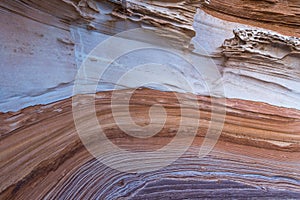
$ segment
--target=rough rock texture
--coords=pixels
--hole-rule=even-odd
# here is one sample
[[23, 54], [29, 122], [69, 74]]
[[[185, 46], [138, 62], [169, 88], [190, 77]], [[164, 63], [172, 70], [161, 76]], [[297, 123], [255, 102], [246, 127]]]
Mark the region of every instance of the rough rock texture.
[[[254, 85], [258, 85], [251, 88], [252, 90], [256, 90], [256, 95], [261, 96], [266, 103], [270, 97], [269, 103], [276, 105], [276, 102], [282, 102], [289, 107], [294, 107], [299, 108], [300, 76], [300, 39], [295, 37], [288, 37], [271, 31], [250, 29], [234, 29], [235, 38], [225, 40], [222, 46], [222, 54], [225, 58], [224, 62], [223, 77], [228, 84], [228, 88], [243, 87], [243, 82], [247, 82], [247, 86]], [[269, 96], [264, 96], [266, 92]], [[236, 98], [241, 98], [237, 94]]]
[[[298, 0], [227, 0], [166, 1], [118, 0], [97, 1], [91, 0], [1, 0], [0, 5], [0, 56], [1, 60], [0, 87], [0, 199], [135, 199], [232, 198], [262, 198], [297, 199], [300, 195], [300, 50], [300, 6]], [[145, 140], [132, 137], [122, 131], [115, 122], [111, 109], [111, 90], [116, 84], [115, 77], [127, 71], [126, 57], [120, 64], [114, 66], [112, 73], [104, 79], [96, 98], [97, 117], [112, 142], [129, 151], [150, 151], [158, 149], [169, 143], [176, 134], [180, 118], [189, 121], [195, 120], [196, 109], [200, 111], [200, 124], [193, 144], [184, 155], [169, 166], [151, 172], [139, 173], [125, 173], [112, 169], [95, 159], [84, 146], [75, 127], [71, 102], [74, 80], [78, 69], [93, 48], [110, 36], [123, 31], [138, 27], [154, 31], [181, 50], [201, 57], [202, 61], [212, 60], [222, 75], [226, 103], [217, 98], [220, 107], [226, 105], [225, 123], [219, 140], [212, 152], [204, 158], [198, 158], [197, 154], [210, 123], [220, 118], [211, 119], [211, 101], [215, 97], [208, 97], [199, 77], [182, 61], [161, 55], [156, 57], [158, 62], [170, 63], [180, 74], [195, 84], [199, 109], [184, 107], [190, 114], [182, 117], [178, 101], [172, 92], [161, 92], [168, 84], [166, 75], [162, 78], [157, 90], [143, 89], [136, 90], [131, 100], [130, 111], [136, 124], [144, 126], [150, 123], [149, 109], [152, 104], [161, 104], [166, 108], [167, 120], [162, 130], [156, 135]], [[131, 58], [142, 63], [152, 61], [149, 53], [141, 52]], [[175, 80], [171, 88], [188, 98], [183, 84]], [[118, 115], [124, 116], [125, 98], [120, 98]], [[91, 116], [82, 116], [82, 123], [90, 124]], [[130, 158], [118, 161], [131, 166]], [[124, 89], [134, 87], [138, 85], [124, 85]], [[116, 93], [125, 94], [129, 90], [121, 90]], [[163, 73], [157, 72], [153, 75], [163, 77]], [[190, 127], [185, 127], [188, 136]], [[152, 167], [145, 162], [145, 168]], [[135, 38], [128, 38], [133, 43]], [[87, 109], [83, 103], [83, 111]]]
[[112, 14], [115, 16], [150, 25], [166, 27], [180, 31], [182, 33], [192, 36], [194, 35], [194, 31], [192, 27], [194, 15], [197, 8], [201, 6], [199, 2], [179, 1], [171, 1], [167, 2], [153, 1], [152, 2], [131, 0], [127, 1], [125, 5], [122, 3], [125, 1], [111, 0], [117, 4], [121, 4], [124, 10], [115, 10]]

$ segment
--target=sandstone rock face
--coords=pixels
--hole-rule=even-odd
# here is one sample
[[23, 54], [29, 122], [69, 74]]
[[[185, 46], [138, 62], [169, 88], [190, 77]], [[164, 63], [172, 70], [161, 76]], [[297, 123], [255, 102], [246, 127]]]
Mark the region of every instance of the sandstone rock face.
[[[245, 198], [299, 198], [300, 194], [300, 46], [300, 6], [297, 0], [284, 1], [278, 0], [256, 1], [252, 0], [158, 1], [122, 0], [99, 1], [89, 0], [32, 0], [5, 0], [0, 2], [1, 45], [0, 102], [0, 156], [1, 160], [0, 199], [152, 199]], [[120, 52], [129, 47], [137, 47], [134, 51], [126, 53], [110, 62], [115, 52]], [[162, 51], [167, 49], [171, 52], [178, 52], [180, 56]], [[139, 27], [138, 32], [127, 31]], [[207, 154], [200, 156], [203, 149]], [[142, 46], [151, 48], [137, 49]]]

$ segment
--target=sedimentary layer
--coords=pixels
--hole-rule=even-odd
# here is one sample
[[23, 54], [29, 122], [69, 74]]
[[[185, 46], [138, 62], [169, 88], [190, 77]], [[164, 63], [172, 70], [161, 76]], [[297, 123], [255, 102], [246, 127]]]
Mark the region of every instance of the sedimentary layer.
[[202, 5], [205, 10], [214, 15], [220, 18], [245, 24], [248, 24], [273, 30], [286, 34], [293, 36], [299, 36], [299, 30], [300, 16], [299, 18], [300, 6], [299, 1], [295, 0], [284, 1], [278, 0], [263, 0], [259, 1], [253, 0], [244, 0], [246, 1], [234, 0], [225, 1], [217, 0], [204, 0]]
[[[108, 167], [92, 156], [83, 145], [74, 124], [72, 113], [71, 98], [47, 105], [30, 107], [18, 112], [2, 113], [0, 118], [3, 123], [1, 130], [1, 198], [23, 199], [30, 198], [40, 199], [71, 198], [114, 198], [120, 197], [133, 198], [150, 198], [167, 197], [173, 194], [166, 192], [168, 188], [192, 197], [211, 195], [233, 197], [241, 195], [249, 195], [253, 197], [269, 197], [273, 195], [294, 198], [299, 195], [300, 187], [299, 181], [300, 129], [300, 112], [294, 109], [281, 108], [261, 103], [242, 100], [227, 99], [227, 113], [223, 130], [220, 138], [213, 151], [207, 156], [203, 158], [198, 158], [198, 151], [200, 147], [212, 120], [219, 121], [211, 118], [211, 98], [198, 95], [197, 100], [201, 117], [198, 130], [193, 144], [181, 158], [171, 165], [155, 171], [135, 174], [119, 172]], [[193, 119], [195, 110], [186, 105], [178, 103], [178, 94], [146, 89], [137, 89], [133, 94], [130, 101], [130, 113], [135, 123], [142, 126], [149, 124], [149, 108], [155, 104], [161, 104], [165, 108], [167, 115], [166, 122], [158, 134], [146, 139], [135, 138], [120, 130], [112, 115], [111, 104], [111, 92], [105, 92], [97, 93], [95, 100], [97, 118], [107, 136], [117, 145], [129, 151], [154, 151], [169, 143], [176, 134], [178, 130], [180, 119], [184, 118], [188, 121]], [[84, 113], [81, 123], [88, 124], [93, 117], [90, 111], [84, 112], [86, 106], [83, 96], [80, 104], [76, 104]], [[120, 99], [116, 105], [119, 112], [114, 113], [115, 117], [124, 115], [122, 111], [128, 101]], [[180, 116], [181, 109], [189, 110], [190, 115]], [[125, 159], [117, 162], [130, 164], [132, 158]], [[234, 192], [230, 193], [224, 192], [225, 188], [232, 188]], [[189, 94], [183, 94], [180, 98], [189, 98]], [[120, 96], [127, 91], [116, 91]], [[191, 188], [191, 193], [187, 193], [186, 187]], [[145, 163], [145, 169], [151, 167]], [[183, 128], [189, 130], [188, 124]]]

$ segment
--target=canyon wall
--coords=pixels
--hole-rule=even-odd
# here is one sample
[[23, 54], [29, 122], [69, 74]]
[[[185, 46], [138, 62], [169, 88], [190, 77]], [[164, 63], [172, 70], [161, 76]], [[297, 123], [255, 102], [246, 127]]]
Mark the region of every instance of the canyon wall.
[[[0, 4], [1, 43], [0, 104], [0, 140], [1, 156], [0, 199], [131, 199], [170, 198], [174, 199], [191, 198], [241, 198], [245, 196], [257, 198], [299, 198], [300, 194], [300, 37], [300, 3], [296, 0], [236, 0], [222, 1], [216, 0], [172, 1], [110, 0], [105, 1], [85, 0], [31, 0], [2, 0]], [[96, 141], [102, 146], [100, 150], [106, 151], [106, 138], [122, 150], [95, 155]], [[156, 167], [168, 162], [169, 151], [180, 156], [164, 166]], [[103, 132], [105, 140], [95, 134], [100, 126]], [[199, 149], [209, 153], [199, 158]], [[119, 169], [136, 169], [138, 172], [123, 171]], [[155, 152], [151, 156], [142, 158], [147, 152]], [[169, 144], [173, 148], [164, 150]], [[133, 48], [127, 53], [125, 48]], [[185, 147], [188, 140], [191, 144]], [[97, 127], [91, 125], [97, 123]]]

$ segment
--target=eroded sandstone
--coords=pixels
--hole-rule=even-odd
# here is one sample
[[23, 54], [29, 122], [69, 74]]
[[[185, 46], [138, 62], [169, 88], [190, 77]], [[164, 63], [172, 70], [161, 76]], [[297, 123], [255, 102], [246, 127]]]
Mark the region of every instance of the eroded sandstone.
[[[84, 0], [32, 0], [0, 0], [1, 45], [0, 102], [0, 172], [0, 199], [95, 199], [200, 198], [245, 198], [298, 198], [300, 194], [300, 173], [299, 169], [300, 143], [300, 77], [299, 4], [297, 0], [284, 1], [278, 0], [228, 0], [170, 1], [112, 0], [106, 1]], [[102, 58], [88, 57], [90, 51], [110, 36], [133, 28], [155, 31], [162, 39], [155, 42], [166, 41], [174, 48], [197, 55], [204, 64], [208, 60], [213, 61], [220, 73], [224, 91], [224, 98], [209, 97], [200, 77], [183, 62], [172, 57], [167, 58], [157, 56], [157, 62], [170, 62], [180, 75], [194, 84], [198, 108], [183, 104], [183, 108], [188, 114], [182, 115], [179, 102], [175, 94], [188, 99], [191, 95], [179, 79], [173, 81], [159, 71], [149, 69], [142, 73], [146, 77], [147, 73], [162, 77], [155, 90], [143, 88], [136, 89], [130, 101], [130, 114], [135, 123], [144, 127], [154, 122], [153, 128], [159, 127], [162, 115], [154, 113], [155, 119], [150, 119], [149, 108], [156, 103], [164, 106], [167, 115], [166, 122], [158, 134], [146, 139], [137, 138], [121, 130], [111, 111], [112, 90], [118, 82], [113, 78], [129, 69], [126, 62], [117, 63], [102, 81], [95, 99], [97, 119], [109, 139], [115, 144], [129, 151], [136, 152], [155, 151], [170, 143], [177, 134], [181, 118], [188, 122], [184, 128], [185, 136], [190, 136], [194, 120], [200, 120], [195, 139], [190, 148], [175, 162], [163, 168], [148, 172], [153, 166], [147, 162], [142, 166], [147, 173], [125, 173], [111, 168], [91, 155], [81, 138], [75, 124], [71, 99], [75, 77], [79, 68], [86, 58], [94, 62]], [[222, 132], [211, 152], [202, 159], [197, 156], [212, 121], [223, 126]], [[83, 110], [81, 123], [88, 125], [92, 119], [89, 97], [83, 96], [83, 102], [75, 105]], [[110, 155], [121, 164], [135, 168], [132, 157]], [[124, 116], [127, 105], [125, 97], [119, 99], [116, 106], [118, 116]], [[151, 60], [150, 53], [141, 52], [131, 58], [144, 62]], [[122, 96], [138, 86], [133, 82], [124, 86], [125, 90], [115, 91]], [[216, 104], [215, 111], [216, 117], [212, 119], [212, 99]], [[222, 125], [222, 108], [226, 109], [225, 121]], [[137, 38], [133, 35], [127, 42], [133, 44]], [[172, 89], [168, 92], [164, 91], [166, 86]], [[141, 37], [142, 42], [150, 41]], [[87, 126], [87, 130], [95, 128]], [[136, 131], [132, 126], [132, 134]]]

